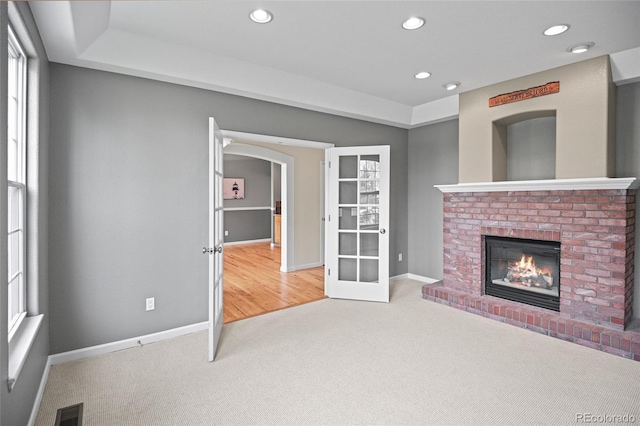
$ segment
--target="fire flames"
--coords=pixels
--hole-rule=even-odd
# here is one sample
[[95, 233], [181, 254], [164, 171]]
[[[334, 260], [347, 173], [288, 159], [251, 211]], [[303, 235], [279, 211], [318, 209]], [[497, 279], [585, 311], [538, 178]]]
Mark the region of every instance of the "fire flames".
[[509, 266], [505, 281], [523, 285], [527, 287], [551, 288], [553, 285], [553, 277], [548, 269], [541, 269], [536, 266], [533, 256], [528, 256], [523, 252], [519, 261], [509, 262]]

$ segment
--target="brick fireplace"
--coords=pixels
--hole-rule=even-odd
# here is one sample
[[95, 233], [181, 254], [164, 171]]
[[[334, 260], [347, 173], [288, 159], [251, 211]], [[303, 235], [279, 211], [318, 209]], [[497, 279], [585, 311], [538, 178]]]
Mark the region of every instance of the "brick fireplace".
[[[640, 327], [633, 323], [635, 212], [637, 182], [635, 178], [616, 178], [616, 94], [609, 57], [601, 56], [461, 93], [459, 97], [458, 184], [435, 186], [443, 192], [443, 281], [423, 287], [423, 298], [493, 319], [600, 350], [640, 361]], [[526, 266], [525, 275], [536, 275], [521, 281], [522, 269], [514, 269], [512, 250], [503, 248], [497, 266], [490, 257], [490, 279], [486, 274], [485, 242], [492, 237], [515, 238], [552, 248], [560, 253], [551, 269]], [[533, 91], [551, 84], [558, 89], [551, 93], [536, 92], [534, 97], [513, 97], [509, 103], [493, 105], [491, 99]], [[550, 298], [524, 296], [519, 287], [517, 293], [493, 285], [505, 287], [534, 286], [541, 288], [526, 291], [551, 294]], [[549, 131], [531, 124], [539, 119], [553, 122], [555, 137], [549, 144], [544, 137]], [[530, 138], [523, 141], [513, 136], [515, 128], [524, 121], [531, 125]], [[553, 257], [540, 253], [542, 263]], [[488, 296], [485, 282], [490, 280]]]
[[[444, 276], [442, 281], [422, 287], [424, 299], [442, 303], [470, 312], [604, 351], [640, 361], [640, 333], [624, 330], [632, 320], [635, 228], [635, 179], [596, 178], [447, 185], [437, 186], [444, 194]], [[553, 241], [560, 243], [560, 312], [534, 307], [485, 294], [485, 240], [487, 236], [511, 237], [539, 241]]]

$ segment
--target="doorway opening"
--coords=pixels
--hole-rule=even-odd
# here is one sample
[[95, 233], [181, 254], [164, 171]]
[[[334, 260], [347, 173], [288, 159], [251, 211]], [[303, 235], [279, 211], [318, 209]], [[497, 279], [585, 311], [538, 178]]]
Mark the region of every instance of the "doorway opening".
[[[290, 140], [265, 136], [223, 131], [224, 137], [234, 139], [224, 150], [225, 156], [232, 155], [244, 158], [265, 160], [271, 163], [271, 181], [275, 170], [280, 172], [280, 191], [272, 186], [268, 189], [271, 194], [269, 214], [272, 228], [271, 239], [267, 241], [258, 241], [248, 244], [225, 245], [224, 259], [225, 267], [225, 323], [317, 300], [324, 298], [324, 274], [322, 244], [323, 239], [321, 222], [323, 214], [322, 209], [324, 202], [322, 161], [324, 161], [324, 149], [332, 145], [307, 141]], [[280, 244], [274, 244], [275, 213], [280, 213], [281, 235]], [[280, 211], [276, 212], [276, 201], [280, 201]], [[310, 249], [310, 241], [317, 246]]]
[[281, 261], [280, 270], [283, 272], [288, 272], [293, 269], [294, 261], [294, 232], [293, 223], [295, 202], [293, 189], [294, 179], [294, 158], [289, 155], [262, 147], [254, 145], [244, 144], [236, 139], [233, 143], [228, 144], [224, 149], [224, 155], [231, 154], [260, 159], [279, 164], [281, 169], [281, 201], [282, 205], [281, 218]]

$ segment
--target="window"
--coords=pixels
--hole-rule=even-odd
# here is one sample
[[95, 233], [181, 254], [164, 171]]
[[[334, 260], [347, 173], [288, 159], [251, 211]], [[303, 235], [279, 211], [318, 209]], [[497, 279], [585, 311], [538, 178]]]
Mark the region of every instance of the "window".
[[15, 333], [26, 314], [26, 304], [27, 292], [25, 274], [25, 257], [26, 249], [25, 245], [26, 191], [26, 143], [25, 139], [26, 93], [26, 55], [11, 28], [9, 26], [8, 43], [8, 79], [7, 146], [8, 210], [8, 321], [9, 339]]
[[[7, 36], [3, 41], [7, 50], [6, 146], [7, 160], [7, 194], [3, 202], [7, 202], [7, 233], [8, 243], [7, 258], [0, 260], [7, 266], [7, 286], [1, 290], [7, 291], [7, 305], [8, 325], [8, 335], [3, 338], [8, 339], [7, 380], [9, 391], [13, 389], [23, 368], [26, 364], [30, 351], [37, 339], [44, 316], [40, 311], [38, 288], [42, 272], [36, 260], [39, 241], [37, 232], [27, 235], [27, 231], [36, 230], [39, 201], [39, 186], [40, 160], [38, 147], [40, 142], [40, 120], [37, 114], [39, 110], [41, 65], [38, 59], [38, 48], [32, 41], [29, 30], [22, 19], [17, 2], [9, 2], [8, 7], [9, 22]], [[31, 112], [35, 113], [31, 121]]]

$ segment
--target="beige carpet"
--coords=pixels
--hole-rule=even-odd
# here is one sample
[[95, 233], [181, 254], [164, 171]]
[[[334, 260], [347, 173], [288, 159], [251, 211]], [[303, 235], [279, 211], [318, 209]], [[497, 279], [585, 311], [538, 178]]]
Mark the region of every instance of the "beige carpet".
[[516, 425], [531, 424], [580, 424], [576, 416], [633, 416], [640, 423], [640, 363], [579, 346], [422, 300], [419, 282], [406, 280], [393, 282], [391, 304], [327, 299], [225, 325], [216, 362], [207, 363], [207, 334], [202, 332], [116, 353], [52, 366], [36, 425], [52, 426], [57, 409], [84, 401], [84, 425], [204, 425], [247, 424], [274, 425], [469, 424]]

